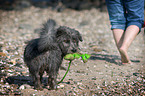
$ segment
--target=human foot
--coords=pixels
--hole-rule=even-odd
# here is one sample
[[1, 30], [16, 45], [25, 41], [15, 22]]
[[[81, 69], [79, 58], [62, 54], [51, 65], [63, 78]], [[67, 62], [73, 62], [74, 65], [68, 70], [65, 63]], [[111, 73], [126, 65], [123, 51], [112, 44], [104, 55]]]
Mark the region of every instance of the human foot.
[[133, 62], [130, 61], [126, 63], [124, 63], [122, 62], [123, 65], [127, 64], [131, 64]]
[[126, 50], [120, 48], [119, 50], [121, 57], [122, 64], [130, 64], [131, 62], [129, 59], [128, 55]]

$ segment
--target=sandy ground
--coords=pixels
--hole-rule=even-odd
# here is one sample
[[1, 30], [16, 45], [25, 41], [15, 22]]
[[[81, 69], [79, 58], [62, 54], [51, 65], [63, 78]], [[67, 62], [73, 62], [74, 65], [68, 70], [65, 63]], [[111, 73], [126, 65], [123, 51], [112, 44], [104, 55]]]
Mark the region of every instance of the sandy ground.
[[[66, 9], [62, 12], [57, 12], [48, 8], [43, 9], [34, 7], [33, 6], [20, 11], [8, 11], [0, 10], [0, 52], [6, 54], [1, 56], [1, 63], [0, 61], [1, 69], [1, 73], [5, 73], [7, 76], [2, 76], [1, 80], [0, 89], [1, 94], [16, 94], [26, 96], [46, 96], [51, 95], [49, 96], [78, 95], [90, 96], [95, 95], [111, 95], [115, 94], [119, 95], [140, 94], [145, 94], [144, 86], [143, 85], [145, 82], [143, 75], [144, 57], [144, 49], [145, 47], [143, 35], [144, 36], [143, 28], [140, 34], [136, 38], [130, 47], [128, 51], [130, 58], [133, 63], [132, 64], [122, 65], [120, 62], [120, 57], [114, 42], [112, 34], [110, 27], [109, 20], [107, 12], [101, 12], [94, 8], [87, 10], [77, 11], [70, 9]], [[44, 22], [49, 18], [54, 19], [59, 25], [63, 25], [68, 26], [77, 30], [82, 34], [83, 38], [83, 42], [80, 43], [81, 52], [91, 54], [91, 57], [85, 65], [81, 60], [74, 60], [69, 72], [63, 82], [58, 86], [58, 90], [49, 90], [45, 88], [41, 91], [34, 90], [33, 87], [28, 84], [29, 80], [29, 73], [27, 68], [23, 61], [23, 55], [24, 47], [26, 46], [25, 42], [34, 38], [38, 37], [39, 30]], [[58, 76], [58, 82], [62, 78], [66, 71], [67, 70], [60, 70]], [[62, 65], [67, 69], [68, 61], [64, 60]], [[137, 83], [138, 81], [140, 85], [135, 89], [137, 85], [134, 86], [132, 85]], [[22, 80], [19, 77], [27, 78], [26, 82]], [[15, 76], [15, 78], [12, 78], [7, 81], [4, 79]], [[46, 75], [44, 75], [44, 85], [45, 83]], [[134, 90], [138, 90], [140, 89], [136, 94]]]

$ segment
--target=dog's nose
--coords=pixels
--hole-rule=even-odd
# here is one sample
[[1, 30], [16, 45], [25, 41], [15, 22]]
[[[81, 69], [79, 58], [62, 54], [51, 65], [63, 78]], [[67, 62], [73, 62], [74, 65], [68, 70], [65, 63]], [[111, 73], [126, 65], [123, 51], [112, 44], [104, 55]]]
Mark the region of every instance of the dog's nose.
[[70, 51], [74, 52], [77, 52], [77, 49], [73, 49]]

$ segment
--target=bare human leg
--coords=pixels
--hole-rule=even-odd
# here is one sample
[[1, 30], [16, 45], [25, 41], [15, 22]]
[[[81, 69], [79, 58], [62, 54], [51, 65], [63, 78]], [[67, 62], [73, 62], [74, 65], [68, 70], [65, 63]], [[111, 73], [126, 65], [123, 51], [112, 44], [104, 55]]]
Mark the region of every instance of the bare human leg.
[[127, 52], [129, 47], [137, 35], [139, 31], [139, 27], [135, 25], [131, 25], [128, 27], [127, 28], [123, 36], [123, 41], [121, 46], [119, 50], [122, 57], [122, 63], [125, 63], [123, 64], [127, 63], [131, 63], [131, 61], [129, 59]]
[[119, 52], [120, 52], [121, 58], [122, 63], [126, 62], [130, 62], [129, 59], [128, 55], [126, 53], [126, 56], [124, 56], [123, 52], [120, 51], [120, 48], [122, 45], [124, 37], [124, 32], [125, 34], [124, 30], [120, 29], [113, 29], [113, 36], [117, 47]]
[[114, 39], [116, 43], [118, 49], [120, 53], [121, 57], [122, 64], [124, 64], [131, 63], [131, 62], [127, 53], [129, 47], [132, 42], [137, 35], [139, 31], [139, 28], [135, 25], [131, 25], [126, 29], [125, 33], [124, 30], [120, 29], [113, 29], [113, 33]]

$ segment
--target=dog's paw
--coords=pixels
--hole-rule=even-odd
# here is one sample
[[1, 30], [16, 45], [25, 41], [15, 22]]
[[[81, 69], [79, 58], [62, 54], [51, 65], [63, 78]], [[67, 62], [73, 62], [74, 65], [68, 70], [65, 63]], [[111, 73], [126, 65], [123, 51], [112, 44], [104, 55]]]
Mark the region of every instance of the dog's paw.
[[40, 87], [34, 88], [34, 89], [42, 91], [43, 89], [41, 85]]
[[53, 86], [49, 86], [49, 89], [52, 90], [56, 90], [57, 89], [57, 85]]

